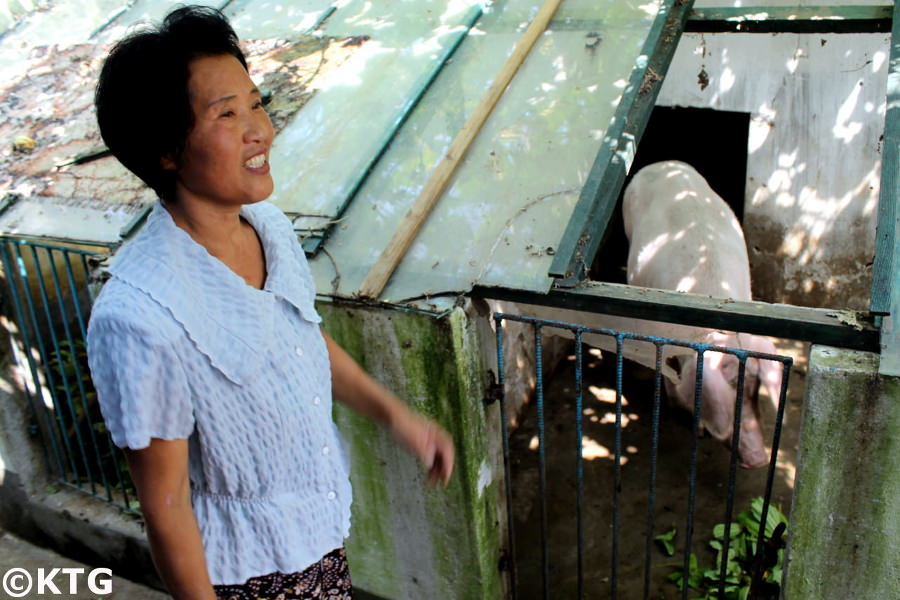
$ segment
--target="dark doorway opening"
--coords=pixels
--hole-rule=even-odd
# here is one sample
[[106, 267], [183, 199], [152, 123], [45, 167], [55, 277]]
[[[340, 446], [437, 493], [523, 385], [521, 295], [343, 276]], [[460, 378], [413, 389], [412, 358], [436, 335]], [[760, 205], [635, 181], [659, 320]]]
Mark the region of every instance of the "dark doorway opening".
[[[678, 160], [692, 165], [707, 181], [715, 192], [725, 200], [742, 224], [747, 166], [747, 148], [749, 132], [750, 114], [706, 109], [657, 106], [653, 111], [623, 187], [623, 191], [635, 173], [645, 166], [659, 161]], [[628, 241], [625, 235], [621, 210], [622, 194], [620, 194], [615, 211], [591, 268], [590, 276], [592, 280], [625, 284], [628, 250]]]

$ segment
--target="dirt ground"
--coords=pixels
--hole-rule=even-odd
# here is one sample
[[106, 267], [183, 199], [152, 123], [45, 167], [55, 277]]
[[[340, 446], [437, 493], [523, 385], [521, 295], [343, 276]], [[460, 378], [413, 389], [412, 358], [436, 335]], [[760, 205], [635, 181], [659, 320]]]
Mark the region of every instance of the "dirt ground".
[[[611, 598], [612, 513], [615, 419], [615, 356], [585, 348], [583, 409], [584, 529], [584, 598], [596, 599]], [[549, 579], [550, 598], [577, 599], [576, 454], [575, 403], [574, 396], [575, 358], [572, 354], [545, 383], [545, 410]], [[643, 598], [654, 379], [653, 371], [628, 362], [624, 364], [622, 450], [618, 598], [625, 600]], [[661, 408], [654, 536], [677, 528], [675, 557], [666, 557], [655, 542], [651, 552], [651, 584], [649, 597], [655, 600], [681, 598], [681, 593], [664, 577], [682, 564], [686, 530], [692, 419], [688, 413], [668, 406], [663, 389]], [[519, 427], [510, 436], [518, 599], [542, 598], [542, 578], [537, 423], [535, 403], [528, 406]], [[714, 525], [725, 521], [729, 452], [723, 444], [707, 436], [699, 442], [696, 506], [692, 548], [702, 565], [711, 568], [714, 556], [708, 545]], [[788, 514], [793, 489], [801, 406], [805, 388], [807, 344], [774, 340], [780, 354], [794, 358], [773, 492], [773, 503]], [[750, 500], [765, 493], [767, 468], [752, 470], [738, 469], [734, 513], [749, 507]], [[765, 430], [770, 449], [776, 413], [760, 391]]]

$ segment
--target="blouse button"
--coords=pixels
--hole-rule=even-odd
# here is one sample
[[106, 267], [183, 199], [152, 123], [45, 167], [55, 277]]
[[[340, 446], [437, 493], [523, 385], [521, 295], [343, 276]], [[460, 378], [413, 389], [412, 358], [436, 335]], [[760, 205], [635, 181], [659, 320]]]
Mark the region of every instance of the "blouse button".
[[327, 495], [327, 498], [330, 500], [334, 500], [336, 497], [336, 493], [333, 491], [329, 491]]
[[321, 401], [320, 397], [319, 396], [315, 396], [317, 397], [314, 397], [313, 402], [315, 405], [319, 405]]
[[328, 446], [324, 446], [322, 449], [322, 454], [327, 455], [330, 453], [330, 449]]
[[299, 356], [303, 356], [303, 351], [301, 347], [299, 346], [295, 346], [294, 349], [295, 353]]

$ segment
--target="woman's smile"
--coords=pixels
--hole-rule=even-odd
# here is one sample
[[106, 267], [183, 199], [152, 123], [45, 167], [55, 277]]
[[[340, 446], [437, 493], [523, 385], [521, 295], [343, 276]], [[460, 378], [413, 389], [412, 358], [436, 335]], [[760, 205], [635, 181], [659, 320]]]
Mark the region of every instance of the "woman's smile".
[[269, 173], [268, 158], [266, 153], [260, 153], [247, 160], [243, 165], [254, 173], [265, 174]]
[[194, 117], [194, 124], [186, 141], [185, 150], [177, 167], [176, 193], [182, 197], [191, 197], [208, 203], [231, 206], [253, 203], [266, 199], [273, 191], [269, 162], [269, 152], [275, 132], [262, 105], [261, 94], [240, 62], [230, 54], [198, 57], [190, 63], [189, 89]]

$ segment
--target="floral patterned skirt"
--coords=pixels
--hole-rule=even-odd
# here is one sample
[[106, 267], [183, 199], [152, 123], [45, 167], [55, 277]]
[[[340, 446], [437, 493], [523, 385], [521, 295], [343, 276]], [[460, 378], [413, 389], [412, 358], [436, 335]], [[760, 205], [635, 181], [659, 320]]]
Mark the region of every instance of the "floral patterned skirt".
[[247, 580], [243, 585], [214, 585], [217, 600], [352, 600], [351, 580], [344, 548], [338, 548], [328, 553], [315, 563], [303, 571], [288, 574], [277, 572]]

